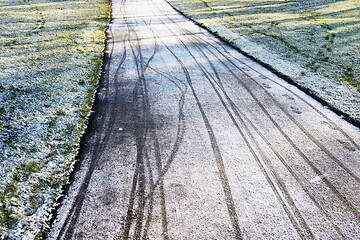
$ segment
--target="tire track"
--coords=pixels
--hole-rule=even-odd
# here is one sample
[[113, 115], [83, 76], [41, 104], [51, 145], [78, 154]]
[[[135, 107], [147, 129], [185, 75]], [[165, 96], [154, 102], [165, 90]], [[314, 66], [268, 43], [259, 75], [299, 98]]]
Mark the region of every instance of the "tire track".
[[[133, 98], [134, 106], [133, 113], [135, 117], [134, 133], [135, 137], [137, 153], [136, 154], [136, 160], [135, 175], [133, 181], [132, 189], [129, 201], [127, 214], [125, 222], [125, 228], [122, 237], [124, 239], [129, 239], [130, 229], [134, 219], [133, 216], [133, 211], [136, 196], [138, 199], [138, 203], [135, 218], [135, 229], [133, 235], [133, 239], [140, 239], [142, 228], [145, 207], [146, 203], [145, 196], [146, 181], [144, 157], [145, 140], [148, 133], [149, 125], [149, 115], [150, 107], [148, 104], [145, 76], [144, 76], [147, 66], [156, 54], [157, 50], [155, 46], [153, 54], [144, 66], [144, 61], [141, 49], [140, 40], [134, 27], [130, 27], [129, 22], [124, 18], [126, 24], [129, 32], [133, 33], [135, 40], [127, 39], [133, 55], [137, 73], [137, 81], [133, 93]], [[135, 45], [131, 44], [135, 41]], [[136, 21], [135, 25], [138, 25]]]
[[[221, 82], [221, 79], [215, 68], [204, 52], [203, 52], [204, 46], [200, 46], [197, 43], [193, 42], [193, 44], [197, 45], [198, 50], [202, 52], [204, 57], [208, 60], [209, 66], [210, 64], [214, 72], [218, 81], [218, 84], [230, 105], [238, 118], [241, 122], [243, 126], [247, 128], [245, 122], [243, 119], [244, 117], [248, 123], [256, 132], [268, 146], [278, 158], [286, 168], [293, 176], [297, 180], [304, 190], [309, 196], [319, 209], [322, 209], [322, 211], [332, 223], [332, 224], [341, 236], [342, 235], [338, 228], [331, 220], [328, 213], [320, 205], [315, 199], [314, 195], [310, 194], [308, 189], [310, 184], [308, 182], [306, 188], [303, 182], [304, 181], [309, 182], [305, 179], [302, 181], [295, 173], [286, 162], [284, 158], [283, 158], [266, 138], [260, 131], [252, 122], [252, 121], [247, 118], [243, 111], [240, 110], [231, 99], [226, 92], [224, 87]], [[211, 53], [212, 53], [215, 58], [216, 56], [211, 50], [207, 49]], [[250, 134], [252, 132], [246, 131]], [[207, 72], [207, 74], [211, 74]]]
[[[224, 57], [225, 57], [228, 62], [232, 63], [232, 65], [245, 75], [252, 82], [262, 89], [266, 94], [282, 111], [309, 139], [331, 159], [335, 162], [357, 181], [359, 184], [360, 180], [359, 177], [354, 173], [347, 167], [336, 157], [318, 140], [308, 131], [291, 115], [284, 108], [269, 92], [268, 90], [254, 79], [247, 73], [242, 69], [236, 65], [233, 61], [226, 56], [220, 51], [207, 41], [203, 39], [200, 40], [212, 46]], [[359, 150], [359, 146], [338, 126], [336, 128], [343, 133], [346, 138]], [[196, 35], [183, 28], [180, 27], [185, 35], [200, 39]], [[245, 89], [253, 96], [250, 86]], [[246, 86], [242, 83], [248, 81], [241, 81], [237, 75], [237, 78], [242, 85], [242, 86]], [[309, 103], [304, 100], [300, 97], [298, 97], [302, 100], [307, 104], [310, 105]], [[316, 109], [320, 115], [325, 115]], [[218, 57], [219, 62], [224, 63]], [[171, 18], [169, 18], [172, 22], [176, 24]], [[204, 44], [203, 47], [208, 48]], [[223, 50], [226, 47], [222, 46]], [[312, 105], [311, 108], [315, 109]], [[231, 69], [226, 66], [229, 70]], [[291, 92], [293, 91], [286, 89]], [[250, 69], [255, 70], [253, 68]], [[277, 84], [281, 86], [283, 85]], [[297, 96], [299, 95], [293, 94]], [[260, 101], [256, 100], [260, 103]], [[197, 42], [192, 42], [195, 43]]]
[[[225, 102], [221, 95], [214, 85], [211, 75], [201, 63], [197, 59], [192, 53], [185, 43], [179, 38], [179, 36], [170, 29], [169, 29], [188, 53], [190, 54], [194, 61], [202, 72], [211, 85], [222, 104], [231, 119], [236, 127], [238, 131], [244, 140], [250, 151], [257, 163], [270, 186], [280, 202], [292, 223], [294, 227], [297, 231], [299, 235], [302, 239], [310, 238], [314, 237], [309, 227], [305, 221], [300, 213], [282, 181], [272, 166], [270, 164], [270, 171], [272, 176], [276, 179], [277, 185], [280, 188], [292, 211], [292, 212], [288, 210], [287, 205], [282, 199], [281, 195], [278, 191], [276, 186], [271, 179], [271, 178], [259, 157], [257, 155], [250, 141], [254, 141], [254, 137], [251, 137], [251, 140], [247, 138], [245, 133], [240, 127]], [[215, 74], [219, 79], [217, 72], [213, 65], [206, 55], [198, 45], [196, 42], [192, 41], [190, 42], [197, 48], [198, 52], [202, 53], [212, 67]], [[255, 144], [256, 148], [260, 151], [262, 158], [266, 162], [268, 168], [270, 162], [265, 156], [265, 155], [256, 142]], [[176, 24], [173, 20], [168, 17], [170, 21]], [[159, 18], [160, 21], [165, 25], [163, 21]], [[185, 32], [184, 36], [188, 36]], [[164, 16], [167, 14], [163, 12]], [[249, 134], [248, 130], [246, 134]], [[160, 11], [162, 9], [158, 8]], [[295, 219], [293, 216], [294, 213]], [[304, 229], [304, 232], [301, 230]]]
[[[316, 201], [314, 196], [309, 192], [308, 188], [304, 186], [304, 185], [297, 175], [291, 169], [284, 159], [279, 155], [269, 141], [260, 132], [248, 118], [247, 118], [246, 122], [247, 121], [272, 150], [287, 169], [301, 185], [303, 189], [309, 196], [319, 209], [321, 209], [323, 213], [329, 219], [332, 224], [334, 228], [338, 232], [340, 236], [344, 237], [339, 228], [334, 224], [329, 215], [320, 204]], [[355, 216], [358, 220], [357, 210], [352, 206], [347, 204], [347, 201], [344, 201], [345, 197], [337, 191], [335, 187], [331, 184], [330, 188], [339, 198], [351, 211]], [[218, 74], [215, 71], [215, 75], [222, 86], [221, 81]], [[235, 106], [234, 102], [230, 104], [234, 107], [235, 111], [239, 111], [239, 109]], [[325, 179], [325, 181], [329, 188], [329, 181]], [[227, 97], [230, 102], [232, 100], [227, 96], [225, 97]], [[202, 51], [203, 47], [202, 49], [200, 46], [199, 51]], [[242, 113], [242, 116], [245, 117], [245, 113]], [[321, 175], [320, 171], [317, 171], [318, 176], [320, 173]], [[206, 57], [206, 54], [204, 54], [204, 57]], [[240, 115], [237, 117], [240, 119]], [[245, 122], [242, 119], [241, 122]], [[305, 157], [305, 154], [303, 154], [303, 157]], [[241, 124], [245, 126], [247, 125], [243, 124]], [[212, 69], [216, 71], [214, 68]], [[224, 94], [226, 94], [227, 95], [225, 91]], [[251, 134], [249, 130], [249, 134]]]
[[178, 103], [179, 107], [179, 113], [178, 122], [179, 122], [176, 136], [174, 144], [169, 157], [163, 166], [162, 171], [160, 172], [157, 180], [151, 187], [148, 194], [147, 193], [146, 199], [148, 199], [152, 198], [156, 188], [159, 186], [161, 179], [163, 179], [166, 174], [170, 168], [180, 147], [180, 145], [183, 140], [183, 136], [185, 132], [185, 117], [183, 109], [185, 101], [185, 95], [187, 91], [187, 87], [188, 86], [184, 85], [184, 90], [180, 87], [181, 86], [174, 81], [176, 80], [182, 82], [180, 79], [175, 77], [168, 74], [152, 68], [153, 70], [166, 78], [170, 81], [175, 85], [176, 85], [181, 93], [181, 97]]
[[[322, 176], [322, 180], [327, 186], [348, 209], [357, 220], [360, 221], [360, 214], [357, 210], [355, 206], [349, 202], [345, 196], [341, 193], [338, 190], [330, 181], [325, 175], [324, 177], [322, 173], [315, 165], [304, 153], [291, 139], [284, 131], [281, 127], [273, 118], [258, 98], [254, 94], [251, 87], [246, 86], [243, 82], [250, 82], [241, 79], [227, 66], [218, 57], [219, 62], [223, 63], [226, 67], [238, 81], [256, 101], [259, 105], [262, 110], [270, 120], [293, 147], [298, 153], [301, 157], [311, 168], [318, 176]], [[218, 50], [216, 50], [220, 53], [236, 68], [244, 74], [248, 78], [245, 80], [250, 80], [262, 88], [263, 90], [282, 111], [290, 120], [294, 122], [307, 137], [314, 142], [314, 144], [322, 150], [328, 157], [339, 165], [343, 169], [353, 178], [359, 183], [359, 178], [348, 168], [329, 151], [314, 137], [293, 117], [282, 107], [264, 87], [258, 83], [248, 74], [240, 68]], [[190, 36], [195, 36], [193, 33], [183, 32], [185, 36], [192, 35]], [[172, 22], [176, 24], [173, 20], [169, 18]], [[343, 132], [339, 127], [336, 128]], [[204, 41], [203, 39], [200, 40]]]
[[[162, 219], [162, 226], [163, 236], [165, 240], [169, 239], [168, 236], [168, 223], [167, 219], [166, 208], [165, 193], [163, 180], [164, 179], [160, 178], [159, 186], [160, 196], [161, 213]], [[155, 155], [158, 175], [160, 175], [162, 168], [162, 163], [160, 149], [158, 138], [156, 134], [156, 130], [152, 130], [152, 138], [154, 142]]]
[[[281, 186], [281, 189], [293, 211], [295, 213], [296, 219], [293, 218], [293, 214], [287, 208], [286, 203], [282, 200], [281, 196], [262, 163], [259, 158], [256, 154], [249, 141], [234, 118], [232, 114], [221, 96], [217, 90], [214, 86], [213, 83], [204, 69], [204, 67], [200, 64], [196, 58], [191, 52], [183, 41], [170, 29], [169, 29], [178, 40], [179, 42], [192, 57], [193, 59], [202, 71], [215, 91], [219, 99], [236, 127], [246, 143], [249, 149], [260, 168], [270, 186], [273, 190], [278, 199], [298, 233], [301, 238], [304, 239], [307, 237], [313, 237], [312, 233], [296, 207], [287, 190], [285, 188], [283, 183], [282, 185], [277, 176], [278, 185]], [[222, 183], [224, 189], [228, 188], [230, 191], [230, 187], [227, 181], [227, 177], [225, 173], [225, 168], [221, 157], [219, 148], [216, 142], [212, 143], [216, 158], [218, 163], [218, 167], [224, 170], [220, 170], [220, 176]], [[204, 120], [209, 133], [210, 137], [216, 138], [212, 130], [209, 122], [205, 114], [205, 118]], [[231, 219], [232, 215], [235, 210], [235, 205], [231, 206], [229, 211]], [[204, 118], [205, 111], [201, 108], [201, 112]], [[233, 226], [237, 223], [232, 219]], [[306, 229], [304, 234], [301, 229]], [[173, 52], [168, 48], [171, 53], [175, 56]], [[297, 226], [299, 221], [301, 227]], [[160, 18], [158, 19], [165, 25]], [[201, 48], [197, 50], [201, 52]], [[197, 98], [197, 103], [199, 100]], [[210, 131], [208, 128], [210, 126]], [[193, 44], [197, 43], [192, 42]], [[193, 92], [195, 91], [193, 88]], [[274, 173], [274, 169], [272, 172]], [[229, 196], [226, 198], [230, 198]]]
[[[323, 211], [323, 212], [327, 218], [332, 224], [334, 228], [338, 233], [340, 236], [344, 237], [340, 230], [333, 222], [329, 216], [315, 199], [303, 185], [301, 185], [305, 191], [315, 203], [318, 208], [319, 206], [319, 209]], [[198, 51], [202, 52], [203, 56], [207, 58], [208, 62], [211, 66], [219, 82], [221, 83], [221, 78], [220, 80], [219, 76], [210, 60], [208, 59], [206, 54], [204, 53], [202, 49], [207, 49], [207, 47], [203, 45], [199, 47], [199, 44], [198, 44], [194, 41], [191, 42], [196, 46], [197, 46]], [[188, 48], [187, 50], [192, 56], [195, 61], [196, 61], [200, 68], [202, 68], [205, 75], [210, 75], [207, 77], [210, 82], [209, 76], [211, 77], [211, 74], [208, 72], [204, 72], [207, 70], [203, 67], [199, 65], [201, 65], [191, 53], [191, 52]], [[293, 171], [290, 171], [295, 178], [300, 184], [301, 182], [297, 176], [296, 175], [295, 176]], [[185, 33], [183, 30], [183, 32], [185, 36], [189, 36], [190, 35], [194, 37], [199, 38], [193, 34]], [[274, 175], [277, 175], [275, 170], [272, 167], [272, 171]], [[283, 185], [282, 181], [280, 180], [277, 184]], [[278, 158], [284, 163], [285, 163], [284, 159], [282, 158]], [[284, 164], [287, 169], [289, 170], [289, 166], [286, 164]], [[228, 99], [229, 101], [229, 98], [225, 91], [224, 93]], [[349, 206], [352, 211], [357, 210]], [[186, 48], [187, 48], [185, 44], [183, 42], [182, 45]], [[242, 125], [246, 126], [243, 120], [242, 121]], [[270, 145], [271, 148], [274, 152], [274, 148]], [[172, 22], [176, 24], [173, 20], [169, 18]], [[251, 133], [248, 129], [247, 131], [248, 134]], [[233, 102], [230, 106], [234, 106]], [[259, 133], [258, 129], [255, 128], [258, 133]], [[218, 57], [217, 57], [220, 62], [222, 62]], [[212, 84], [213, 88], [215, 88], [216, 87]], [[267, 144], [269, 144], [270, 143], [266, 140]], [[279, 157], [278, 153], [275, 154]], [[277, 176], [276, 179], [280, 179]], [[264, 138], [263, 134], [261, 137]], [[285, 112], [284, 108], [282, 110]], [[254, 127], [253, 123], [252, 126]], [[255, 139], [254, 137], [251, 138]], [[297, 216], [301, 217], [300, 215]], [[260, 147], [259, 150], [261, 150]]]
[[[154, 202], [154, 198], [150, 198], [152, 199], [149, 199], [148, 209], [146, 221], [143, 231], [143, 235], [141, 239], [143, 240], [147, 240], [148, 238], [148, 231], [150, 227], [150, 224], [152, 220], [153, 208]], [[154, 183], [154, 179], [152, 171], [151, 163], [149, 153], [149, 149], [147, 148], [145, 148], [145, 156], [146, 160], [148, 173], [149, 177], [149, 181], [150, 185], [153, 185]]]
[[[323, 175], [321, 172], [311, 161], [299, 148], [282, 129], [274, 119], [272, 118], [270, 113], [266, 109], [259, 99], [255, 96], [250, 87], [244, 85], [243, 82], [249, 82], [239, 78], [239, 76], [234, 73], [229, 67], [224, 64], [224, 62], [219, 59], [219, 60], [231, 73], [247, 91], [256, 101], [260, 107], [271, 121], [273, 123], [286, 139], [294, 148], [300, 155], [304, 159], [306, 163], [308, 163], [314, 172], [319, 176]], [[333, 193], [337, 195], [339, 200], [343, 202], [344, 205], [348, 207], [354, 216], [360, 221], [359, 213], [353, 205], [337, 190], [324, 175], [322, 178], [326, 185], [331, 189]], [[312, 141], [329, 156], [330, 153], [330, 159], [334, 160], [335, 157], [328, 151], [322, 148], [317, 144], [320, 144], [318, 140]], [[341, 163], [340, 165], [338, 161], [334, 161], [337, 163], [350, 175], [357, 180], [358, 178], [346, 167]], [[238, 66], [234, 65], [240, 71], [247, 76], [247, 80], [251, 80], [256, 83], [257, 82], [253, 79], [246, 73], [241, 69]], [[288, 117], [289, 115], [284, 108], [279, 106], [280, 104], [276, 103], [276, 104]], [[276, 101], [264, 88], [264, 87], [257, 83], [260, 87], [266, 91], [267, 95], [271, 97], [274, 102]], [[303, 127], [299, 128], [305, 133], [303, 129]], [[309, 139], [314, 140], [314, 136]], [[295, 121], [296, 126], [297, 125], [298, 121]], [[227, 61], [231, 62], [228, 58]], [[194, 41], [193, 44], [197, 44]], [[202, 51], [201, 48], [198, 49]], [[184, 35], [188, 36], [185, 33]], [[306, 136], [310, 137], [307, 134]], [[290, 118], [294, 119], [293, 117]]]
[[[250, 151], [270, 186], [280, 202], [292, 223], [294, 227], [297, 231], [299, 235], [302, 239], [315, 238], [311, 231], [309, 227], [296, 206], [285, 185], [258, 143], [256, 142], [255, 138], [248, 129], [243, 121], [239, 121], [242, 127], [242, 129], [236, 120], [225, 101], [216, 87], [213, 79], [210, 74], [202, 64], [198, 62], [194, 56], [192, 55], [197, 64], [202, 70], [205, 76], [215, 92], [233, 123], [244, 140], [249, 150]], [[215, 68], [213, 68], [215, 75], [220, 79], [217, 72]], [[205, 54], [204, 57], [208, 60], [210, 65], [212, 64]], [[197, 47], [199, 52], [203, 53], [202, 49]], [[260, 157], [256, 153], [256, 149], [260, 153]], [[286, 202], [283, 200], [281, 196], [285, 196]], [[275, 178], [276, 185], [273, 181], [272, 178]], [[281, 194], [279, 193], [278, 188], [281, 190]], [[287, 204], [288, 204], [291, 210], [289, 210]], [[222, 93], [227, 96], [226, 92]], [[234, 105], [230, 105], [231, 109]], [[228, 101], [232, 99], [227, 99]]]
[[[150, 197], [146, 197], [145, 192], [145, 186], [146, 178], [144, 172], [143, 156], [146, 145], [146, 138], [149, 131], [154, 145], [157, 170], [159, 174], [158, 180], [155, 184], [151, 176], [150, 182], [151, 190], [154, 191], [157, 186], [159, 186], [162, 222], [164, 239], [168, 239], [167, 234], [167, 223], [166, 210], [165, 193], [163, 183], [164, 174], [160, 174], [162, 171], [162, 163], [159, 143], [155, 128], [151, 130], [150, 125], [155, 125], [150, 109], [150, 103], [148, 93], [147, 85], [145, 77], [145, 73], [158, 50], [158, 45], [155, 38], [155, 43], [154, 52], [146, 62], [144, 59], [141, 47], [140, 39], [136, 32], [125, 19], [129, 32], [132, 32], [135, 36], [135, 40], [129, 41], [130, 46], [134, 57], [136, 69], [137, 69], [138, 81], [136, 88], [134, 90], [134, 102], [138, 101], [139, 96], [141, 99], [141, 103], [136, 103], [135, 106], [142, 106], [141, 116], [137, 116], [136, 119], [141, 119], [135, 127], [136, 134], [136, 138], [138, 153], [136, 171], [133, 181], [133, 188], [129, 202], [128, 213], [125, 222], [125, 227], [122, 236], [123, 239], [128, 239], [133, 220], [133, 212], [130, 210], [134, 207], [136, 194], [138, 198], [138, 208], [136, 212], [136, 221], [133, 239], [147, 239], [147, 230], [151, 223], [152, 204], [155, 199], [152, 193]], [[184, 121], [183, 108], [185, 92], [176, 84], [180, 91], [182, 91], [182, 95], [179, 101], [179, 120], [177, 136], [170, 156], [171, 163], [173, 160], [182, 140], [182, 136], [184, 132]], [[145, 223], [145, 229], [143, 229], [143, 214], [148, 200], [150, 205], [148, 208], [148, 217]], [[151, 164], [148, 158], [147, 163], [148, 170], [150, 175], [151, 169]], [[151, 25], [144, 21], [145, 25], [149, 26]], [[136, 188], [137, 184], [139, 187], [138, 191]], [[135, 41], [135, 46], [131, 43]], [[119, 234], [118, 236], [114, 238], [120, 238]], [[169, 163], [167, 167], [171, 167]], [[139, 175], [141, 179], [138, 178]], [[143, 235], [141, 236], [143, 230]]]
[[[208, 73], [201, 63], [198, 62], [196, 58], [182, 41], [179, 39], [182, 43], [183, 46], [193, 58], [193, 59], [204, 74], [206, 78], [211, 85], [223, 106], [226, 111], [242, 137], [266, 179], [269, 185], [272, 189], [276, 196], [278, 200], [281, 204], [299, 235], [303, 239], [310, 238], [314, 237], [309, 227], [303, 218], [283, 183], [280, 179], [278, 175], [273, 168], [270, 168], [271, 175], [269, 174], [264, 165], [257, 154], [255, 150], [252, 146], [255, 145], [257, 150], [261, 153], [262, 159], [269, 162], [262, 151], [257, 144], [251, 144], [250, 141], [254, 141], [254, 139], [248, 139], [243, 131], [242, 131], [218, 90], [217, 90]], [[287, 203], [289, 204], [291, 211], [287, 208], [287, 204], [283, 200], [281, 195], [284, 195]], [[276, 180], [277, 184], [273, 183], [271, 176], [273, 176]], [[281, 189], [282, 194], [279, 193], [276, 186]], [[201, 48], [197, 50], [201, 52]], [[302, 229], [306, 230], [303, 233]]]
[[[328, 117], [322, 112], [316, 108], [302, 97], [290, 89], [278, 82], [270, 78], [265, 76], [267, 80], [268, 80], [286, 90], [290, 93], [295, 96], [316, 112], [329, 123], [332, 128], [341, 132], [344, 137], [358, 150], [360, 151], [360, 147], [347, 133], [332, 120]], [[255, 72], [259, 74], [259, 76], [263, 76], [261, 72], [242, 61], [232, 56], [225, 47], [219, 44], [218, 44], [228, 55], [233, 57], [224, 56], [226, 55], [217, 49], [214, 45], [205, 40], [205, 42], [212, 46], [215, 49], [231, 63], [235, 66], [237, 66], [232, 59], [234, 59], [240, 63], [240, 64], [245, 66]], [[246, 74], [244, 71], [242, 73]], [[263, 90], [267, 91], [266, 89]]]
[[[308, 131], [307, 131], [303, 125], [299, 122], [290, 114], [284, 108], [269, 92], [264, 86], [259, 83], [252, 77], [242, 69], [239, 67], [230, 59], [215, 47], [213, 46], [214, 50], [215, 49], [224, 57], [236, 68], [249, 78], [255, 84], [263, 90], [271, 99], [283, 112], [291, 121], [295, 123], [300, 130], [321, 150], [328, 155], [328, 157], [338, 164], [342, 168], [352, 177], [359, 183], [360, 181], [359, 177], [354, 173], [346, 166], [335, 156], [317, 139]], [[349, 140], [356, 149], [360, 150], [360, 146], [356, 144], [355, 141], [338, 126], [324, 114], [317, 109], [297, 94], [290, 90], [284, 87], [284, 86], [269, 78], [267, 79], [281, 87], [285, 89], [297, 97], [309, 106], [325, 119], [330, 122], [331, 125], [343, 134], [343, 136]], [[241, 62], [244, 65], [258, 73], [261, 74], [256, 70]], [[222, 45], [223, 49], [226, 48]], [[193, 37], [197, 37], [194, 34]]]
[[192, 92], [192, 94], [195, 100], [199, 110], [201, 114], [206, 128], [208, 133], [218, 170], [220, 179], [225, 196], [225, 200], [227, 207], [230, 219], [236, 239], [242, 239], [241, 231], [239, 225], [235, 206], [230, 187], [228, 179], [226, 173], [224, 164], [218, 144], [214, 133], [200, 101], [192, 84], [192, 80], [188, 71], [184, 64], [170, 48], [162, 41], [158, 35], [156, 37], [161, 40], [163, 44], [166, 48], [173, 56], [182, 68], [188, 84]]
[[[203, 53], [203, 57], [207, 59], [216, 77], [217, 81], [211, 77], [211, 75], [203, 66], [204, 74], [208, 75], [208, 79], [213, 88], [221, 99], [223, 104], [237, 129], [245, 140], [249, 148], [255, 157], [264, 174], [267, 175], [265, 168], [259, 159], [262, 159], [265, 164], [270, 170], [271, 175], [276, 179], [276, 183], [280, 188], [287, 201], [292, 207], [294, 212], [302, 226], [306, 230], [308, 237], [314, 238], [312, 234], [310, 229], [302, 217], [293, 200], [288, 192], [284, 183], [272, 164], [271, 162], [261, 148], [260, 145], [243, 119], [245, 118], [247, 123], [251, 125], [251, 126], [262, 139], [279, 159], [286, 168], [297, 181], [305, 192], [326, 217], [338, 234], [345, 240], [345, 237], [339, 228], [335, 224], [332, 219], [329, 215], [310, 192], [297, 175], [290, 167], [283, 158], [266, 138], [259, 130], [246, 116], [242, 111], [242, 114], [237, 106], [234, 103], [228, 95], [226, 91], [221, 82], [221, 79], [215, 68], [210, 60], [204, 52], [202, 47], [197, 44], [193, 42], [197, 47], [199, 51]], [[240, 128], [237, 122], [225, 103], [222, 98], [221, 95], [216, 88], [215, 84], [217, 84], [224, 95], [233, 112], [240, 122], [240, 125], [244, 128], [246, 135]], [[261, 156], [260, 158], [256, 156], [255, 151], [252, 147], [252, 145], [256, 146]], [[250, 140], [254, 144], [249, 144]], [[248, 134], [249, 139], [245, 138]], [[270, 177], [266, 178], [270, 180], [271, 182]], [[306, 237], [303, 234], [302, 238]]]
[[[137, 35], [135, 30], [128, 21], [125, 14], [125, 2], [127, 1], [122, 1], [120, 14], [123, 16], [123, 20], [125, 23], [129, 37], [127, 40], [133, 55], [134, 61], [137, 69], [138, 79], [132, 92], [132, 101], [134, 105], [131, 113], [135, 121], [134, 124], [134, 132], [136, 144], [137, 153], [136, 154], [135, 168], [129, 200], [127, 213], [125, 218], [124, 229], [122, 237], [124, 239], [129, 239], [130, 229], [134, 219], [134, 217], [136, 222], [135, 224], [137, 229], [139, 224], [142, 224], [142, 214], [141, 218], [137, 218], [138, 214], [138, 210], [134, 210], [135, 202], [136, 198], [139, 197], [138, 204], [138, 209], [142, 210], [144, 207], [144, 200], [142, 197], [145, 191], [145, 170], [143, 158], [144, 136], [146, 130], [144, 124], [144, 105], [140, 106], [140, 104], [138, 100], [139, 92], [141, 89], [141, 80], [139, 76], [138, 56], [135, 53], [134, 47], [131, 42], [131, 35], [135, 35], [137, 39]], [[139, 234], [137, 230], [135, 230], [134, 234]], [[141, 109], [141, 111], [137, 111], [137, 108]], [[115, 237], [119, 239], [121, 237]]]
[[[259, 106], [270, 120], [272, 122], [285, 138], [297, 152], [301, 157], [311, 168], [318, 176], [322, 176], [322, 173], [315, 165], [306, 155], [293, 141], [284, 131], [278, 123], [272, 118], [270, 114], [262, 104], [260, 103]], [[360, 220], [358, 211], [356, 209], [346, 198], [346, 197], [342, 195], [330, 181], [326, 176], [323, 176], [322, 180], [328, 187], [338, 198], [338, 199], [342, 201], [344, 205], [348, 207], [356, 218]], [[260, 102], [257, 97], [251, 92], [250, 88], [246, 86], [247, 87], [244, 86], [255, 100], [259, 103]], [[229, 70], [233, 75], [235, 77], [240, 81], [241, 81], [238, 76], [229, 69]], [[353, 176], [352, 173], [351, 176]]]
[[[291, 171], [289, 166], [286, 162], [278, 153], [274, 151], [274, 148], [264, 136], [260, 132], [248, 118], [247, 121], [253, 128], [262, 138], [274, 152], [279, 158], [279, 159], [289, 171], [295, 178], [296, 179], [300, 179]], [[358, 213], [356, 209], [351, 205], [347, 204], [347, 203], [346, 199], [344, 202], [345, 197], [326, 179], [324, 181], [328, 186], [338, 197], [343, 203], [343, 204], [347, 206], [355, 216], [358, 220]], [[226, 90], [223, 90], [226, 97], [230, 103], [233, 108], [235, 112], [238, 112], [239, 110], [236, 106], [231, 100], [225, 91]], [[224, 89], [221, 83], [220, 76], [216, 73], [216, 69], [212, 66], [213, 70], [219, 81], [222, 89]], [[308, 193], [310, 198], [314, 201], [315, 201], [315, 199], [304, 186], [303, 190]], [[315, 170], [318, 175], [322, 175], [320, 171], [321, 170]], [[343, 235], [339, 229], [334, 225], [340, 235]], [[302, 154], [302, 157], [308, 159], [307, 162], [311, 161], [304, 155], [306, 154]], [[298, 151], [302, 151], [292, 142], [293, 143], [292, 145], [296, 147]], [[203, 47], [198, 47], [198, 51], [202, 51]], [[315, 204], [321, 209], [323, 209], [319, 204]], [[207, 58], [206, 54], [204, 53], [203, 52], [204, 58]], [[242, 125], [246, 126], [243, 120], [240, 121], [243, 123]], [[303, 185], [301, 181], [299, 180], [297, 181], [302, 185]], [[324, 212], [325, 216], [330, 216], [325, 212]], [[213, 65], [212, 64], [208, 58], [209, 64]], [[242, 113], [242, 116], [245, 117], [245, 113]], [[239, 114], [238, 116], [239, 120], [241, 117]], [[251, 134], [250, 130], [249, 132], [248, 130], [249, 134]], [[193, 42], [193, 44], [197, 44], [195, 43]], [[329, 184], [331, 184], [330, 188]], [[235, 74], [232, 75], [236, 76]]]
[[[79, 190], [70, 208], [69, 213], [66, 218], [64, 224], [61, 228], [57, 237], [57, 239], [69, 239], [73, 234], [73, 230], [72, 226], [77, 223], [85, 198], [85, 194], [90, 182], [91, 177], [93, 172], [95, 168], [98, 164], [101, 157], [106, 147], [108, 141], [113, 130], [115, 120], [109, 120], [114, 114], [115, 110], [115, 106], [109, 104], [105, 104], [106, 108], [104, 112], [106, 114], [101, 115], [99, 121], [94, 125], [104, 126], [108, 127], [102, 127], [101, 135], [105, 135], [103, 137], [99, 136], [96, 141], [95, 146], [100, 146], [91, 153], [92, 154], [88, 169], [79, 187]], [[104, 52], [104, 59], [105, 59], [103, 67], [103, 76], [102, 78], [106, 81], [100, 81], [100, 85], [99, 89], [104, 88], [105, 90], [105, 96], [109, 96], [109, 87], [110, 83], [109, 72], [112, 57], [114, 50], [114, 45], [115, 45], [113, 32], [112, 27], [113, 14], [111, 11], [110, 16], [111, 14], [109, 25], [106, 32], [108, 33], [107, 42], [111, 39], [111, 43], [106, 46], [110, 46], [110, 53]], [[126, 58], [126, 51], [124, 51], [117, 69], [116, 74], [117, 75], [120, 69]], [[106, 98], [102, 101], [108, 102], [110, 101]], [[116, 100], [117, 95], [113, 96]]]

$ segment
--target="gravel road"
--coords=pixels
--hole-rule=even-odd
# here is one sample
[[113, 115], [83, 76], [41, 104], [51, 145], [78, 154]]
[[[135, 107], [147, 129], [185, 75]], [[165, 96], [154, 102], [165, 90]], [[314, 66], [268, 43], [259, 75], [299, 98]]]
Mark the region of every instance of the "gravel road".
[[360, 239], [360, 190], [359, 186], [360, 162], [360, 130], [347, 123], [313, 99], [182, 16], [163, 0], [113, 0], [112, 11], [113, 20], [109, 26], [104, 70], [90, 125], [84, 139], [80, 156], [81, 163], [49, 235], [49, 239], [276, 239]]

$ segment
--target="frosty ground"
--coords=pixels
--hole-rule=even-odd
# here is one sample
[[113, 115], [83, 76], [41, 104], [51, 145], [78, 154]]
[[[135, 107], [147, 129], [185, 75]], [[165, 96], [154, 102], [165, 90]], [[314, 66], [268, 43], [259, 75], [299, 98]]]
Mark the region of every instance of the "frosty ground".
[[359, 205], [360, 137], [359, 130], [304, 93], [175, 11], [163, 0], [114, 0], [112, 6], [112, 20], [108, 29], [104, 73], [90, 123], [79, 158], [81, 165], [76, 173], [50, 232], [50, 239], [194, 239], [198, 240], [221, 239], [359, 239]]
[[[25, 236], [30, 239], [40, 236], [40, 232], [46, 228], [57, 198], [60, 197], [61, 188], [68, 180], [91, 107], [100, 69], [108, 5], [108, 0], [82, 0], [66, 1], [32, 0], [28, 2], [17, 0], [0, 0], [0, 204], [0, 238]], [[359, 2], [354, 0], [340, 1], [261, 1], [257, 0], [237, 1], [221, 1], [171, 0], [171, 3], [190, 17], [235, 45], [243, 51], [288, 77], [297, 84], [323, 100], [349, 118], [358, 122], [360, 117], [359, 76]]]

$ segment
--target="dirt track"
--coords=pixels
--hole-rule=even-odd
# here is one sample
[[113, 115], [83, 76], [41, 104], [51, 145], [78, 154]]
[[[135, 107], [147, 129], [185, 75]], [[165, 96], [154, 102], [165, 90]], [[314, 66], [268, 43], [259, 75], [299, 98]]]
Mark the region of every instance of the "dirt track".
[[109, 28], [104, 76], [99, 90], [92, 121], [83, 145], [81, 157], [82, 163], [51, 231], [49, 239], [314, 239], [360, 239], [360, 190], [359, 186], [360, 156], [360, 137], [359, 130], [342, 120], [305, 94], [241, 54], [179, 14], [163, 0], [115, 1], [112, 7], [113, 20]]

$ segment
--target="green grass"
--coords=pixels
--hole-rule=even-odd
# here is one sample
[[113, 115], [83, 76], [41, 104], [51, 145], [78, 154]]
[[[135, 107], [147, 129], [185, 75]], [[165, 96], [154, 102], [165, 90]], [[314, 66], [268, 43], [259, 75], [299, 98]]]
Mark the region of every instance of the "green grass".
[[78, 149], [80, 139], [85, 129], [95, 93], [98, 83], [104, 45], [105, 33], [110, 5], [108, 0], [70, 0], [66, 1], [32, 0], [28, 2], [17, 0], [0, 0], [0, 151], [0, 239], [24, 237], [37, 240], [46, 227], [57, 199], [60, 195], [62, 186], [67, 183]]
[[[317, 96], [339, 111], [349, 115], [356, 121], [360, 123], [360, 108], [359, 104], [360, 80], [360, 2], [356, 0], [319, 0], [315, 1], [299, 0], [244, 0], [240, 1], [234, 0], [169, 0], [174, 6], [191, 18], [232, 43], [248, 54], [292, 79], [296, 83], [305, 89], [309, 88]], [[350, 95], [345, 106], [337, 100], [332, 99], [340, 99], [343, 91], [334, 91], [336, 85], [343, 89], [351, 89], [344, 92], [351, 91]], [[298, 72], [291, 72], [285, 65], [281, 66], [280, 61], [293, 63]], [[333, 93], [331, 98], [321, 90], [328, 81], [327, 92]], [[277, 56], [271, 59], [265, 55]], [[319, 77], [325, 83], [320, 83]], [[334, 92], [340, 92], [336, 96]], [[318, 81], [318, 83], [309, 83]]]

